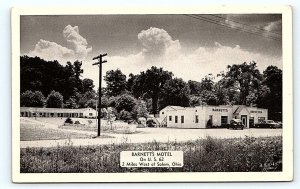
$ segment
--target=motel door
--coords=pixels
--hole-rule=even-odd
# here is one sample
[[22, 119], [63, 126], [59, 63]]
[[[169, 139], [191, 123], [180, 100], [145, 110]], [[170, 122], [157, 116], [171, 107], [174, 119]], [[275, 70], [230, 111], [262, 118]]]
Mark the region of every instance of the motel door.
[[247, 127], [247, 115], [241, 115], [241, 120], [245, 127]]

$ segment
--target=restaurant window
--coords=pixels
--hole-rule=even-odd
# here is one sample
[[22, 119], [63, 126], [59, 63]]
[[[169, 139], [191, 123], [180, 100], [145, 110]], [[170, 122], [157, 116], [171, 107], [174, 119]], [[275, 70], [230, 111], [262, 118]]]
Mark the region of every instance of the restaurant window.
[[175, 116], [175, 123], [178, 123], [178, 116]]
[[172, 116], [169, 116], [169, 121], [172, 121]]
[[184, 116], [181, 116], [181, 123], [184, 123]]
[[250, 117], [249, 120], [249, 125], [250, 127], [254, 127], [254, 117]]
[[261, 122], [265, 120], [265, 117], [258, 117], [258, 122]]
[[199, 116], [197, 114], [195, 117], [195, 123], [199, 123]]

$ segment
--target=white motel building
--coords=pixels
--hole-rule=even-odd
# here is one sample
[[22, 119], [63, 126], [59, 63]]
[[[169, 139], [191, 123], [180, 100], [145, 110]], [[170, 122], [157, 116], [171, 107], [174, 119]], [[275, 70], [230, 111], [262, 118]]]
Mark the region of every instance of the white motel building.
[[73, 109], [57, 108], [45, 108], [27, 107], [20, 107], [20, 116], [23, 117], [65, 117], [84, 118], [94, 118], [97, 116], [96, 112], [97, 111], [92, 108]]
[[167, 127], [184, 128], [208, 128], [208, 122], [210, 122], [213, 127], [218, 126], [229, 124], [231, 119], [240, 119], [247, 128], [263, 120], [268, 120], [268, 110], [255, 107], [250, 107], [242, 105], [224, 106], [204, 106], [188, 107], [172, 106], [168, 106], [163, 109], [159, 112], [159, 118], [164, 120]]

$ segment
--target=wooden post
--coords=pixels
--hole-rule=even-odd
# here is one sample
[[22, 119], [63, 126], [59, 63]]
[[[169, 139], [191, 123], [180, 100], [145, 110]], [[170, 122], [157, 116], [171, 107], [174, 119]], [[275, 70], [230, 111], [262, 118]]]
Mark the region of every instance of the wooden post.
[[99, 67], [99, 94], [98, 99], [99, 97], [98, 102], [98, 117], [97, 115], [98, 123], [98, 129], [97, 136], [100, 136], [101, 132], [100, 133], [101, 123], [101, 118], [100, 120], [101, 112], [101, 91], [102, 75], [102, 63], [106, 63], [107, 62], [106, 60], [102, 60], [102, 57], [107, 56], [107, 53], [103, 54], [101, 54], [98, 56], [93, 58], [93, 60], [97, 60], [99, 61], [93, 64], [94, 65], [98, 65]]

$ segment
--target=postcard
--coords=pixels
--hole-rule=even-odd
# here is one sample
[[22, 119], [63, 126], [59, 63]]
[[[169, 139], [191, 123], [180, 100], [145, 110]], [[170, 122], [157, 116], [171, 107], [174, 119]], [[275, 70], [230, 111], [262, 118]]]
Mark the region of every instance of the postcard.
[[11, 26], [12, 30], [12, 180], [17, 183], [54, 182], [221, 182], [244, 181], [293, 181], [293, 100], [292, 53], [292, 7], [286, 6], [200, 6], [194, 7], [88, 7], [68, 8], [64, 7], [12, 8]]

